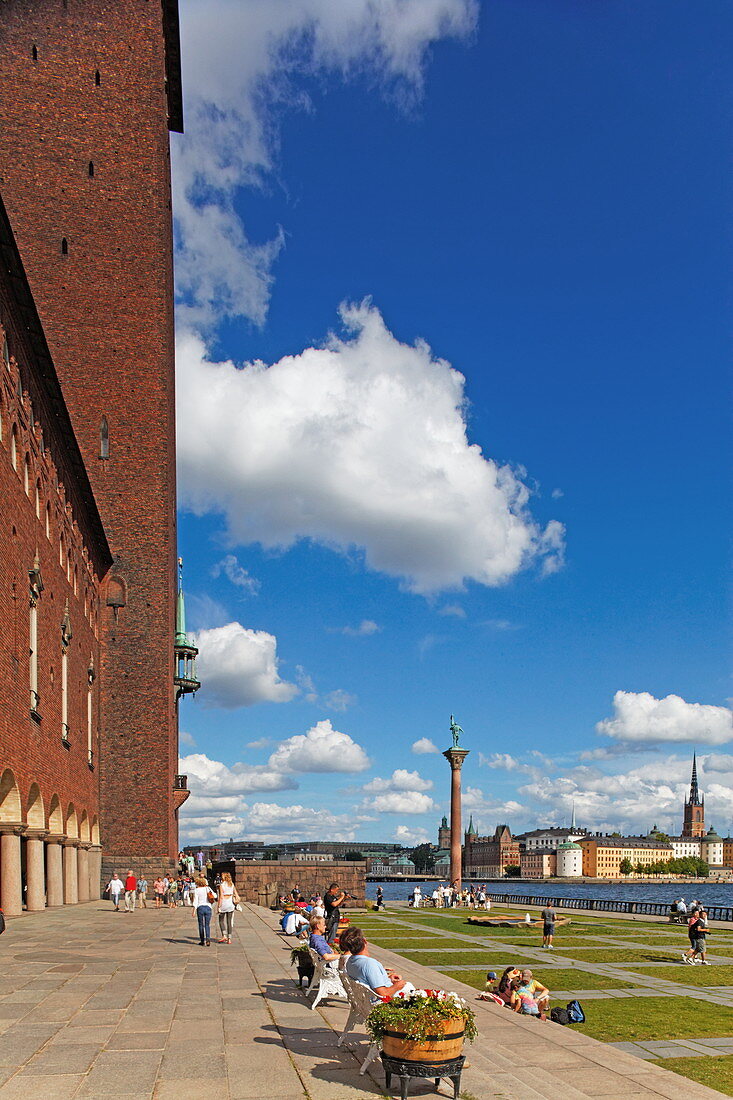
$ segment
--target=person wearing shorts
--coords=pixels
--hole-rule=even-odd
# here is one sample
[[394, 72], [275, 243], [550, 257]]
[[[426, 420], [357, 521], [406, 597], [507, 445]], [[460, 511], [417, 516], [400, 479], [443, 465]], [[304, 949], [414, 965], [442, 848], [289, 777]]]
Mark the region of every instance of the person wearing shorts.
[[545, 949], [552, 949], [552, 942], [554, 934], [556, 914], [554, 909], [550, 904], [542, 910], [541, 915], [543, 919], [543, 940], [542, 947]]

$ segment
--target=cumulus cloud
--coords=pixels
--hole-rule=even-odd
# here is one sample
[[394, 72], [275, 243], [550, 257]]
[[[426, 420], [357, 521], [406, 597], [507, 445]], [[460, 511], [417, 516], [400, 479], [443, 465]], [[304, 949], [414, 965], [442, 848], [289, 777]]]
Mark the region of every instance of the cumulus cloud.
[[373, 620], [364, 619], [358, 626], [354, 627], [348, 625], [342, 628], [338, 628], [338, 632], [346, 636], [353, 637], [369, 636], [379, 632], [383, 629]]
[[[479, 765], [488, 767], [495, 770], [503, 770], [509, 772], [516, 772], [539, 777], [542, 773], [541, 768], [536, 764], [525, 763], [508, 753], [496, 753], [487, 755], [479, 752]], [[548, 763], [543, 760], [543, 763]]]
[[412, 752], [419, 755], [426, 754], [431, 754], [438, 753], [439, 751], [436, 745], [427, 737], [423, 737], [414, 742], [411, 747]]
[[212, 569], [212, 576], [216, 578], [222, 575], [226, 576], [233, 585], [242, 589], [249, 594], [254, 595], [259, 591], [260, 582], [251, 576], [246, 569], [239, 564], [237, 557], [233, 554], [228, 554], [220, 561], [216, 563]]
[[203, 797], [243, 794], [260, 791], [273, 791], [297, 789], [297, 784], [292, 777], [269, 766], [255, 766], [239, 763], [230, 766], [210, 758], [204, 754], [198, 753], [179, 758], [180, 773], [187, 775], [192, 796]]
[[394, 836], [395, 841], [405, 846], [415, 846], [429, 841], [429, 834], [425, 828], [418, 826], [409, 826], [402, 824], [395, 829]]
[[430, 796], [413, 790], [394, 790], [372, 796], [363, 803], [364, 808], [369, 808], [382, 813], [419, 814], [436, 811], [436, 804]]
[[210, 705], [231, 709], [266, 702], [288, 702], [298, 693], [298, 687], [279, 678], [277, 653], [277, 642], [274, 636], [264, 631], [247, 629], [238, 622], [231, 622], [226, 625], [200, 631], [196, 637], [199, 653], [198, 663], [204, 701]]
[[269, 365], [255, 361], [238, 370], [232, 362], [210, 362], [201, 339], [188, 333], [179, 338], [178, 451], [182, 505], [196, 514], [223, 513], [232, 542], [283, 550], [306, 538], [345, 553], [361, 547], [367, 567], [400, 578], [410, 591], [424, 593], [463, 586], [467, 580], [491, 586], [502, 584], [532, 562], [559, 562], [564, 528], [554, 520], [541, 530], [528, 511], [529, 491], [517, 472], [490, 459], [466, 437], [464, 377], [419, 340], [414, 346], [400, 343], [387, 328], [378, 310], [366, 302], [340, 310], [346, 335]]
[[336, 689], [324, 695], [324, 704], [329, 709], [338, 712], [343, 713], [358, 702], [357, 696], [342, 689]]
[[425, 779], [416, 771], [409, 772], [403, 769], [398, 769], [393, 772], [391, 777], [386, 778], [376, 777], [364, 786], [363, 791], [368, 792], [409, 791], [423, 791], [431, 789], [433, 785], [432, 781]]
[[257, 802], [250, 805], [240, 800], [232, 809], [224, 799], [219, 806], [209, 806], [201, 800], [194, 801], [193, 795], [183, 806], [180, 813], [181, 843], [190, 843], [242, 838], [267, 843], [296, 839], [322, 839], [325, 834], [337, 841], [352, 841], [356, 838], [353, 820], [347, 814], [336, 814], [299, 804], [284, 806], [275, 803]]
[[356, 773], [366, 770], [370, 765], [370, 760], [364, 750], [349, 735], [334, 729], [329, 719], [320, 721], [304, 735], [296, 735], [281, 742], [269, 759], [268, 766], [273, 770], [286, 773]]
[[[479, 815], [476, 820], [489, 832], [493, 833], [496, 824], [510, 822], [526, 812], [525, 807], [514, 799], [502, 800], [485, 796], [483, 791], [479, 788], [467, 786], [462, 795], [462, 805], [464, 810], [472, 811]], [[516, 831], [516, 827], [512, 824], [512, 828]]]
[[725, 707], [687, 702], [679, 696], [671, 694], [661, 700], [646, 692], [638, 693], [617, 691], [614, 697], [614, 717], [600, 722], [595, 726], [598, 733], [624, 742], [681, 742], [714, 745], [720, 745], [733, 739], [733, 712]]
[[462, 606], [455, 604], [448, 604], [438, 609], [438, 614], [445, 617], [465, 618], [466, 614], [465, 610]]
[[205, 4], [186, 4], [181, 9], [182, 64], [186, 75], [186, 134], [174, 137], [172, 149], [177, 291], [181, 313], [191, 325], [207, 326], [222, 318], [242, 315], [259, 324], [265, 319], [272, 281], [272, 267], [284, 243], [284, 229], [273, 225], [269, 240], [253, 242], [238, 214], [235, 203], [241, 189], [268, 185], [277, 159], [277, 117], [284, 104], [305, 110], [309, 98], [295, 83], [296, 77], [336, 73], [346, 80], [365, 73], [383, 89], [419, 96], [431, 45], [441, 39], [466, 36], [475, 28], [479, 9], [475, 0], [351, 0], [345, 4], [326, 0], [282, 0], [264, 4], [256, 0], [210, 0]]
[[191, 748], [196, 747], [196, 742], [193, 736], [189, 732], [185, 731], [181, 731], [179, 735], [179, 740], [180, 744]]
[[301, 666], [296, 666], [296, 680], [306, 702], [315, 705], [320, 705], [337, 712], [343, 713], [358, 702], [357, 696], [343, 689], [335, 689], [321, 696], [318, 691], [311, 675]]

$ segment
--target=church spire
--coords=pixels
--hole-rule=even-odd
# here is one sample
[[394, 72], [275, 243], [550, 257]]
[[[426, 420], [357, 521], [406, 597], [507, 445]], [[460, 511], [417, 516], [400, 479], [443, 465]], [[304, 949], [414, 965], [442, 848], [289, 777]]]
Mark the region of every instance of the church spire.
[[573, 798], [572, 807], [571, 828], [572, 832], [576, 832], [575, 802]]
[[700, 805], [700, 801], [696, 765], [696, 755], [694, 752], [693, 758], [690, 793], [689, 803], [692, 805]]
[[194, 694], [200, 686], [195, 667], [195, 659], [198, 654], [198, 649], [187, 637], [185, 617], [185, 606], [182, 579], [183, 559], [178, 558], [178, 582], [174, 644], [175, 666], [174, 683], [176, 691], [176, 703], [184, 694]]

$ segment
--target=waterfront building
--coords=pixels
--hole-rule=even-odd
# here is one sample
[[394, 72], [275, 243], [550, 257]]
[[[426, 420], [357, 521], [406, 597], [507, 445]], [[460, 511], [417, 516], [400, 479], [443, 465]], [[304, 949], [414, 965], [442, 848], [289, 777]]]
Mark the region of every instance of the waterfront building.
[[450, 850], [450, 827], [447, 820], [447, 816], [444, 815], [438, 830], [438, 834], [437, 845], [439, 849]]
[[176, 567], [173, 294], [169, 131], [183, 129], [177, 2], [85, 0], [84, 4], [6, 0], [0, 22], [0, 186], [2, 193], [2, 438], [0, 442], [0, 494], [5, 525], [0, 541], [4, 638], [0, 684], [0, 902], [9, 913], [18, 907], [19, 859], [26, 871], [28, 908], [73, 902], [97, 895], [100, 877], [130, 866], [150, 879], [176, 862], [178, 809], [188, 796], [185, 777], [178, 775], [176, 701], [193, 686], [195, 648], [176, 626]]
[[497, 825], [493, 836], [479, 836], [474, 828], [472, 820], [465, 835], [464, 856], [464, 877], [483, 879], [504, 877], [508, 865], [520, 866], [520, 850], [518, 841], [513, 837], [507, 824]]
[[557, 851], [552, 848], [523, 848], [520, 844], [520, 859], [521, 877], [529, 879], [540, 879], [555, 876], [557, 867]]
[[693, 754], [692, 772], [689, 798], [685, 801], [683, 809], [683, 820], [682, 837], [703, 837], [706, 831], [704, 819], [704, 797], [699, 794], [696, 766], [696, 754]]
[[701, 839], [701, 851], [702, 859], [707, 863], [711, 870], [716, 869], [721, 869], [724, 865], [724, 841], [717, 833], [712, 824], [707, 833]]
[[572, 826], [568, 827], [550, 827], [537, 829], [517, 835], [515, 839], [528, 851], [546, 849], [556, 850], [560, 844], [568, 842], [577, 842], [586, 835], [585, 831]]
[[623, 860], [628, 859], [634, 866], [651, 864], [661, 861], [668, 861], [673, 858], [674, 853], [671, 843], [651, 839], [647, 837], [628, 837], [595, 835], [585, 837], [578, 842], [583, 852], [583, 875], [592, 878], [615, 878], [622, 877], [620, 866]]
[[557, 864], [556, 873], [558, 877], [569, 878], [578, 878], [583, 876], [583, 850], [579, 842], [567, 840], [558, 844], [556, 852], [556, 860]]

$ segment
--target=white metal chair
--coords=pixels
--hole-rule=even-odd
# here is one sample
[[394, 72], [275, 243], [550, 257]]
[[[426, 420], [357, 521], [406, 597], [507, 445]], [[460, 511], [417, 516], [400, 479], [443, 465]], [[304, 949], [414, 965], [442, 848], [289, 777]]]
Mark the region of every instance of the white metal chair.
[[[338, 1040], [338, 1047], [342, 1046], [347, 1034], [358, 1023], [364, 1023], [374, 1004], [374, 993], [368, 986], [361, 982], [351, 979], [343, 968], [341, 974], [342, 982], [349, 1002], [350, 1010], [345, 1027]], [[379, 1051], [379, 1045], [375, 1042], [371, 1042], [366, 1058], [362, 1064], [360, 1074], [364, 1074], [369, 1065], [377, 1058]]]
[[310, 947], [309, 951], [314, 967], [314, 973], [307, 992], [306, 998], [315, 992], [317, 993], [310, 1008], [315, 1009], [320, 1000], [327, 997], [338, 997], [347, 1000], [347, 995], [338, 970], [324, 961], [322, 957]]

